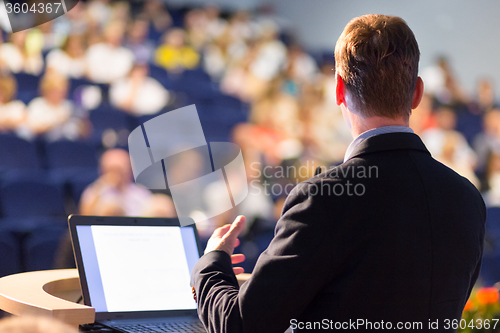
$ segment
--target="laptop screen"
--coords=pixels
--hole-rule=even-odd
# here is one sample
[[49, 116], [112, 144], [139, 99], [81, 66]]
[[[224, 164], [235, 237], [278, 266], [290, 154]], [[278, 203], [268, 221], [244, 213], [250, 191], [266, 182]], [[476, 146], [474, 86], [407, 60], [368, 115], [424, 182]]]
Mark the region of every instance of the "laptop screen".
[[186, 310], [197, 309], [191, 293], [190, 280], [190, 273], [199, 258], [199, 254], [195, 234], [195, 230], [191, 227], [170, 226], [100, 225], [76, 225], [76, 229], [91, 306], [95, 308], [96, 312], [120, 312]]

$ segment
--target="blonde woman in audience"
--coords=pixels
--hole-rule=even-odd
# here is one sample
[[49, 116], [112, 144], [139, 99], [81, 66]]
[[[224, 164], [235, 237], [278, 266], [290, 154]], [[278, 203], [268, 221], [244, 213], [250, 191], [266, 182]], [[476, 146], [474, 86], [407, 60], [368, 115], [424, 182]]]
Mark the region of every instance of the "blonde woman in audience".
[[196, 50], [186, 44], [186, 39], [185, 32], [183, 29], [175, 28], [169, 31], [164, 37], [163, 44], [156, 49], [155, 58], [155, 63], [169, 71], [178, 73], [183, 71], [185, 69], [194, 69], [198, 64], [200, 57]]
[[128, 77], [123, 79], [118, 80], [112, 83], [110, 89], [110, 99], [112, 104], [117, 108], [135, 115], [155, 114], [162, 110], [168, 104], [170, 97], [169, 92], [156, 80], [148, 76], [148, 67], [145, 63], [139, 65], [135, 65]]
[[52, 49], [47, 56], [47, 70], [53, 70], [62, 75], [64, 75], [70, 78], [81, 78], [85, 76], [86, 65], [85, 58], [85, 48], [84, 37], [81, 35], [69, 35], [60, 49]]
[[47, 317], [18, 316], [13, 316], [0, 320], [0, 333], [79, 333], [78, 329], [53, 318]]
[[80, 213], [84, 215], [116, 215], [139, 216], [143, 213], [151, 197], [150, 191], [145, 188], [134, 183], [132, 179], [132, 172], [129, 155], [125, 150], [119, 149], [114, 149], [104, 152], [100, 159], [100, 170], [101, 176], [93, 183], [88, 186], [83, 193], [79, 205]]
[[104, 42], [95, 44], [89, 47], [86, 53], [86, 71], [89, 79], [98, 83], [109, 83], [127, 76], [133, 66], [134, 60], [134, 54], [129, 50], [122, 46], [122, 41], [124, 36], [125, 28], [124, 23], [119, 21], [113, 21], [107, 25], [104, 34]]
[[81, 119], [75, 115], [74, 106], [67, 98], [69, 82], [65, 77], [55, 73], [48, 73], [42, 79], [40, 83], [40, 89], [41, 97], [35, 98], [29, 103], [28, 107], [26, 123], [27, 129], [31, 135], [39, 135], [44, 134], [48, 140], [56, 140], [61, 138], [65, 138], [75, 140], [83, 133], [83, 123]]
[[2, 74], [0, 77], [0, 132], [16, 131], [26, 120], [26, 107], [23, 102], [17, 100], [13, 100], [16, 94], [17, 89], [17, 85], [14, 77], [8, 74]]
[[13, 33], [10, 36], [9, 42], [0, 45], [0, 63], [2, 67], [6, 68], [13, 73], [18, 73], [23, 72], [28, 74], [39, 75], [43, 69], [44, 63], [42, 55], [43, 41], [43, 37], [38, 29], [31, 29]]

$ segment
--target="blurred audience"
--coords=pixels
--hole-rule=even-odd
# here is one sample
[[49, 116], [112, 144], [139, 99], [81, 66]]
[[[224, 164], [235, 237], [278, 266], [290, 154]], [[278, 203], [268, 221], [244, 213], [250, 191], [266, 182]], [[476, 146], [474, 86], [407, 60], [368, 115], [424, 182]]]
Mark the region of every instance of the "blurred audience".
[[[130, 129], [136, 127], [141, 116], [158, 114], [173, 108], [196, 103], [205, 131], [230, 138], [240, 146], [246, 165], [249, 196], [240, 206], [198, 225], [202, 234], [208, 236], [215, 227], [231, 222], [235, 215], [243, 213], [249, 218], [247, 242], [259, 239], [258, 232], [268, 232], [277, 220], [284, 198], [295, 184], [311, 176], [318, 165], [330, 167], [342, 162], [345, 151], [352, 139], [336, 101], [336, 81], [333, 52], [310, 54], [270, 9], [230, 12], [214, 5], [169, 9], [162, 0], [131, 1], [109, 0], [80, 1], [69, 13], [37, 28], [10, 34], [0, 34], [7, 42], [0, 44], [0, 131], [13, 133], [36, 142], [63, 139], [91, 141], [102, 149], [124, 145]], [[433, 66], [421, 70], [426, 92], [419, 107], [412, 112], [409, 125], [423, 140], [435, 158], [480, 186], [489, 206], [500, 206], [500, 114], [494, 92], [494, 81], [480, 77], [475, 94], [469, 94], [463, 89], [451, 64], [452, 58], [440, 57]], [[163, 194], [153, 194], [133, 182], [128, 154], [122, 150], [110, 150], [103, 153], [100, 164], [101, 176], [85, 190], [79, 205], [82, 214], [105, 215], [136, 215], [160, 217], [175, 216], [176, 210], [171, 198]], [[130, 128], [101, 128], [103, 138], [89, 134], [89, 122], [97, 112], [102, 120], [109, 109], [117, 112], [108, 115], [120, 116], [119, 111], [129, 113], [124, 118]], [[193, 213], [202, 216], [219, 204], [221, 199], [215, 195], [225, 184], [219, 183], [210, 188]], [[188, 177], [200, 171], [195, 155], [187, 157], [174, 167], [175, 177]], [[189, 80], [206, 80], [191, 87]], [[269, 170], [288, 170], [281, 174]], [[203, 88], [197, 95], [194, 86]], [[294, 175], [290, 170], [304, 170]]]

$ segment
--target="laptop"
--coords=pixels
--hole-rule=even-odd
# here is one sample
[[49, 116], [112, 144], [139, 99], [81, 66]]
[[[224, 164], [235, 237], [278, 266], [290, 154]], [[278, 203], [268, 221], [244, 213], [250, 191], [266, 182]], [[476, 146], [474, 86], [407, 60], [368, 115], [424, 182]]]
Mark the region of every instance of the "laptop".
[[77, 267], [79, 274], [84, 303], [95, 308], [96, 314], [96, 322], [122, 332], [206, 332], [198, 317], [190, 283], [190, 274], [201, 253], [198, 236], [194, 223], [188, 226], [181, 227], [177, 218], [104, 217], [71, 215], [68, 220]]

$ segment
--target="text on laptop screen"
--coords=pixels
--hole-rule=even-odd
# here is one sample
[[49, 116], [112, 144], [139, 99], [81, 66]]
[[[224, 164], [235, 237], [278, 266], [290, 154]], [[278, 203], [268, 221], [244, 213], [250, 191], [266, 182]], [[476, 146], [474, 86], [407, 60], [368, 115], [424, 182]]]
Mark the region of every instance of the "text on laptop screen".
[[155, 311], [197, 309], [191, 293], [190, 280], [190, 272], [199, 258], [197, 246], [193, 229], [189, 227], [163, 226], [138, 226], [78, 225], [76, 228], [81, 250], [90, 297], [91, 304], [97, 312]]

